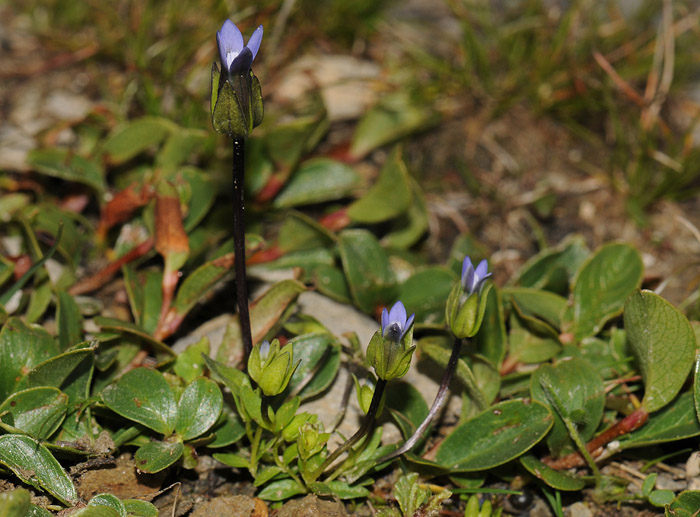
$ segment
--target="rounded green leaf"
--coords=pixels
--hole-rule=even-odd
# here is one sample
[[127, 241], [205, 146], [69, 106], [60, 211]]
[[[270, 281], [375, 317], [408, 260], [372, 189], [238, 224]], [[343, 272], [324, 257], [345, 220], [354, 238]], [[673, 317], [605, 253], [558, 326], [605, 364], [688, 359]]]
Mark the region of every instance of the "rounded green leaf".
[[650, 291], [642, 290], [631, 295], [625, 305], [624, 318], [625, 328], [630, 345], [637, 358], [645, 387], [645, 391], [642, 404], [648, 412], [653, 412], [663, 407], [676, 397], [683, 385], [693, 365], [696, 347], [695, 336], [692, 327], [684, 315], [664, 299]]
[[457, 278], [452, 272], [443, 267], [430, 267], [416, 272], [399, 286], [398, 299], [415, 314], [416, 321], [431, 324], [442, 324], [445, 320], [445, 304], [452, 288]]
[[152, 503], [135, 499], [128, 499], [123, 501], [125, 509], [130, 517], [158, 517], [159, 513], [157, 508]]
[[221, 391], [216, 383], [201, 376], [186, 387], [179, 400], [176, 432], [186, 441], [201, 435], [211, 428], [219, 417], [223, 406], [223, 399]]
[[66, 505], [72, 505], [78, 501], [78, 494], [71, 480], [47, 448], [28, 436], [20, 435], [2, 435], [0, 439], [0, 462], [12, 471], [19, 479], [37, 488], [45, 490]]
[[307, 492], [306, 488], [301, 485], [292, 479], [282, 479], [284, 480], [275, 481], [266, 486], [258, 495], [260, 499], [271, 501], [282, 501], [297, 495], [303, 494]]
[[680, 440], [700, 435], [700, 423], [697, 418], [695, 411], [692, 393], [686, 392], [677, 397], [671, 404], [650, 416], [646, 424], [639, 429], [620, 438], [620, 446], [622, 450], [631, 448], [646, 447], [654, 444]]
[[387, 160], [378, 177], [377, 181], [367, 193], [348, 207], [347, 214], [354, 222], [365, 223], [378, 223], [398, 216], [408, 209], [413, 197], [408, 171], [401, 157], [400, 150], [398, 146]]
[[66, 413], [68, 405], [68, 396], [55, 387], [37, 387], [14, 393], [0, 405], [0, 421], [38, 439], [45, 439], [52, 435], [62, 422]]
[[[300, 387], [302, 383], [307, 382], [298, 393], [302, 400], [305, 400], [322, 392], [332, 383], [338, 371], [340, 363], [340, 348], [335, 342], [334, 337], [327, 333], [314, 333], [293, 338], [286, 346], [293, 346], [294, 356], [294, 361], [300, 361], [290, 380], [286, 393], [288, 394]], [[311, 381], [307, 378], [312, 375]]]
[[125, 507], [121, 500], [112, 494], [98, 494], [91, 499], [88, 504], [89, 507], [109, 508], [117, 512], [122, 517], [127, 517], [127, 512]]
[[134, 456], [134, 460], [137, 468], [141, 471], [149, 473], [157, 473], [167, 468], [180, 459], [184, 451], [184, 445], [181, 441], [170, 443], [158, 441], [152, 441], [140, 447], [136, 452]]
[[522, 399], [515, 399], [494, 405], [470, 420], [457, 427], [441, 444], [436, 455], [436, 462], [456, 472], [477, 471], [491, 468], [505, 463], [525, 453], [546, 435], [553, 423], [553, 418], [548, 408], [539, 402]]
[[579, 270], [572, 289], [573, 297], [573, 306], [564, 318], [571, 326], [571, 330], [578, 339], [597, 334], [608, 320], [621, 313], [628, 296], [640, 286], [643, 274], [643, 265], [639, 252], [629, 244], [611, 243], [601, 247], [587, 260]]
[[694, 490], [688, 490], [680, 493], [670, 505], [668, 509], [670, 513], [666, 514], [676, 517], [697, 517], [697, 511], [700, 506], [700, 491]]
[[539, 461], [533, 454], [528, 454], [520, 457], [519, 461], [530, 473], [554, 489], [564, 491], [577, 491], [582, 489], [585, 485], [585, 481], [581, 478], [575, 476], [567, 472], [556, 470]]
[[171, 434], [175, 427], [177, 416], [177, 408], [174, 396], [169, 386], [160, 372], [145, 368], [137, 368], [128, 372], [115, 383], [108, 386], [102, 391], [102, 400], [110, 409], [122, 416], [145, 426], [166, 436]]
[[338, 248], [346, 278], [352, 297], [359, 307], [366, 312], [371, 313], [378, 304], [387, 304], [393, 302], [396, 296], [396, 288], [394, 274], [390, 267], [388, 256], [372, 233], [363, 229], [354, 229], [341, 232], [339, 239]]
[[53, 337], [40, 326], [27, 326], [19, 318], [13, 317], [6, 321], [0, 333], [0, 400], [4, 400], [15, 391], [17, 385], [34, 366], [52, 357], [58, 353], [58, 346]]
[[339, 199], [344, 197], [351, 193], [358, 185], [360, 178], [353, 168], [346, 164], [327, 158], [315, 158], [304, 162], [300, 165], [283, 190], [276, 198], [273, 204], [278, 208], [284, 208]]
[[[593, 436], [602, 418], [605, 401], [605, 394], [603, 381], [598, 372], [587, 360], [579, 358], [573, 358], [559, 362], [554, 366], [547, 364], [543, 364], [532, 374], [530, 382], [530, 390], [532, 398], [550, 407], [550, 402], [540, 382], [542, 378], [547, 377], [557, 398], [561, 403], [569, 418], [575, 422], [578, 433], [585, 442]], [[553, 407], [554, 421], [553, 427], [547, 438], [547, 443], [553, 455], [558, 456], [563, 452], [572, 452], [575, 446], [569, 435], [565, 423]], [[582, 415], [582, 420], [578, 419], [575, 415]]]
[[172, 122], [164, 118], [152, 117], [143, 117], [120, 126], [115, 129], [104, 144], [103, 151], [108, 157], [110, 162], [114, 164], [122, 163], [132, 158], [142, 152], [161, 143], [168, 134], [176, 128]]

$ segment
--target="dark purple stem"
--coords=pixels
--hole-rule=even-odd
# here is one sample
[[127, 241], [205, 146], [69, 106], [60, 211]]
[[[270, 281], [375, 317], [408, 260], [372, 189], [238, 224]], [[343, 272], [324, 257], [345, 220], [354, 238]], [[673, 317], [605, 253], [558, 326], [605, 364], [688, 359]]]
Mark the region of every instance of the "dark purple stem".
[[401, 447], [377, 461], [378, 465], [391, 460], [411, 450], [423, 436], [432, 422], [439, 413], [443, 405], [447, 395], [447, 391], [455, 370], [458, 363], [462, 340], [458, 338], [455, 338], [451, 354], [435, 399], [425, 419], [418, 427], [413, 434]]
[[252, 349], [252, 341], [248, 302], [246, 275], [245, 229], [244, 216], [244, 156], [245, 140], [241, 138], [233, 138], [233, 159], [232, 163], [233, 173], [233, 221], [235, 260], [235, 275], [237, 302], [241, 332], [244, 348], [244, 364], [246, 364]]

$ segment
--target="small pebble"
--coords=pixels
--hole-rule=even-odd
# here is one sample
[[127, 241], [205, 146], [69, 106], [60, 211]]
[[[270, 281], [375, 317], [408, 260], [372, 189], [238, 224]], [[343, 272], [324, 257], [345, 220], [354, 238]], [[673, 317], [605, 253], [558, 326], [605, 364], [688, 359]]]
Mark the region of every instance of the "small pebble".
[[569, 506], [569, 510], [568, 517], [593, 517], [593, 513], [583, 502], [577, 502]]

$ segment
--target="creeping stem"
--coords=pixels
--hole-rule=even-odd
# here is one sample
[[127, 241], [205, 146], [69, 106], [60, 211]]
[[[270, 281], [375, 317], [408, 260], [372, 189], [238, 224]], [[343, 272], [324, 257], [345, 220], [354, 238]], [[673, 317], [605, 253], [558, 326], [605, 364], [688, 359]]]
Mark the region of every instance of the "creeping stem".
[[251, 327], [249, 314], [246, 275], [245, 231], [244, 218], [244, 154], [245, 140], [241, 138], [233, 138], [233, 159], [232, 163], [233, 173], [233, 219], [235, 262], [235, 277], [237, 301], [241, 331], [244, 347], [244, 364], [246, 364], [252, 349]]
[[352, 447], [356, 443], [366, 434], [370, 431], [375, 421], [383, 396], [387, 381], [383, 379], [378, 379], [374, 391], [370, 406], [363, 422], [358, 430], [346, 442], [341, 445], [332, 453], [325, 460], [315, 473], [314, 478], [319, 476], [342, 454]]
[[448, 388], [458, 363], [460, 350], [462, 341], [460, 338], [455, 338], [451, 354], [435, 399], [425, 419], [418, 427], [410, 438], [400, 447], [391, 453], [386, 455], [377, 461], [377, 465], [393, 459], [411, 450], [422, 437], [431, 423], [439, 413], [446, 398]]

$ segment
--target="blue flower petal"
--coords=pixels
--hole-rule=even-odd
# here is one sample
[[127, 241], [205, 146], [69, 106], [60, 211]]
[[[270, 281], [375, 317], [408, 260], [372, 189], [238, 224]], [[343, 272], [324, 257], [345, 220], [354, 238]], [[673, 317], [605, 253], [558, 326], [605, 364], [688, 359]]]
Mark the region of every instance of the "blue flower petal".
[[227, 19], [223, 24], [221, 30], [217, 32], [217, 40], [222, 66], [229, 70], [232, 62], [240, 53], [244, 47], [244, 42], [243, 37], [240, 31], [232, 21]]
[[251, 51], [253, 60], [254, 60], [258, 52], [261, 42], [263, 35], [263, 27], [261, 24], [254, 32], [248, 41], [247, 46]]

